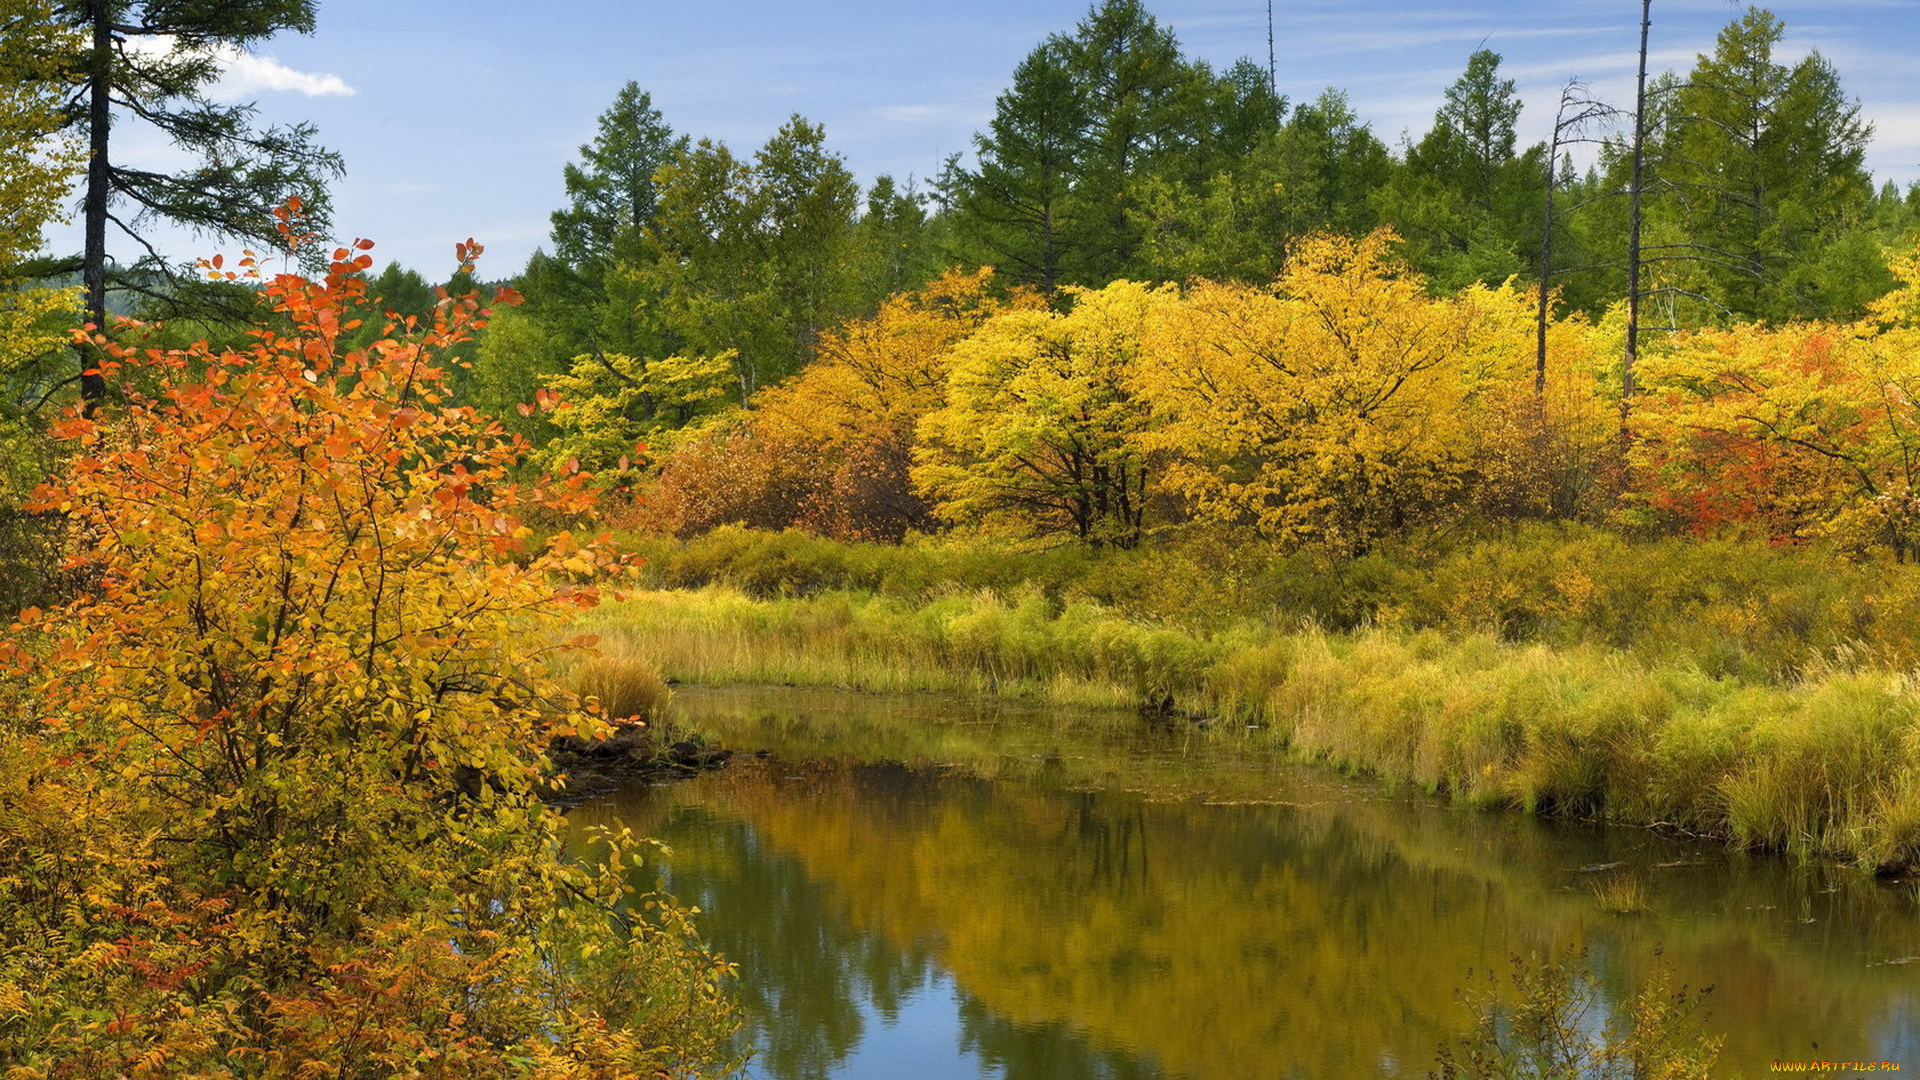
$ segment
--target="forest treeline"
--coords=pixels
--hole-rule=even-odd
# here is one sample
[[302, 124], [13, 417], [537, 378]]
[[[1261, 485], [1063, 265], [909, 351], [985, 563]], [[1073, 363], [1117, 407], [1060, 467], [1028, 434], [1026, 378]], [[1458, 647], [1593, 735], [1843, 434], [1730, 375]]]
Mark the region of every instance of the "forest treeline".
[[[448, 391], [530, 439], [539, 465], [595, 472], [620, 520], [684, 535], [729, 522], [883, 540], [950, 527], [1119, 547], [1190, 524], [1249, 526], [1274, 540], [1359, 552], [1381, 537], [1472, 520], [1573, 517], [1908, 553], [1912, 545], [1902, 347], [1912, 328], [1911, 252], [1920, 228], [1920, 188], [1875, 187], [1862, 162], [1872, 132], [1825, 58], [1779, 59], [1784, 25], [1757, 7], [1733, 20], [1692, 67], [1651, 81], [1638, 156], [1631, 103], [1602, 103], [1572, 82], [1556, 103], [1552, 142], [1522, 148], [1515, 132], [1523, 104], [1494, 51], [1474, 51], [1424, 133], [1389, 147], [1334, 88], [1295, 103], [1250, 59], [1220, 69], [1192, 57], [1139, 0], [1106, 0], [1022, 59], [975, 142], [924, 183], [882, 176], [863, 190], [820, 126], [797, 114], [751, 153], [675, 130], [637, 83], [622, 88], [564, 175], [568, 203], [552, 215], [552, 241], [512, 281], [526, 303], [503, 307], [455, 354]], [[34, 434], [70, 363], [43, 333], [8, 361], [9, 503], [15, 507], [49, 462]], [[439, 285], [392, 263], [372, 278], [354, 344], [375, 341], [387, 311], [426, 322], [440, 299], [478, 286], [465, 273]], [[193, 314], [146, 333], [163, 345], [240, 331], [177, 299], [201, 287], [148, 272], [139, 288]], [[1639, 264], [1638, 311], [1626, 315], [1630, 260]]]
[[[1423, 136], [1389, 149], [1334, 89], [1297, 106], [1276, 93], [1267, 71], [1245, 59], [1222, 71], [1184, 55], [1174, 34], [1134, 0], [1109, 0], [1023, 59], [967, 159], [955, 154], [925, 191], [883, 176], [863, 193], [818, 126], [796, 116], [750, 157], [673, 132], [637, 84], [625, 88], [565, 176], [571, 202], [554, 215], [554, 242], [517, 281], [528, 303], [497, 315], [473, 354], [470, 396], [543, 447], [546, 465], [578, 462], [620, 493], [645, 492], [628, 523], [687, 535], [729, 522], [885, 541], [946, 528], [1127, 547], [1160, 530], [1210, 524], [1357, 554], [1381, 538], [1474, 521], [1568, 517], [1910, 554], [1906, 368], [1920, 195], [1873, 184], [1862, 163], [1871, 131], [1825, 59], [1777, 60], [1783, 24], [1759, 8], [1736, 18], [1690, 71], [1652, 80], [1642, 158], [1637, 385], [1624, 391], [1633, 129], [1626, 113], [1568, 86], [1550, 145], [1517, 146], [1520, 101], [1493, 51], [1474, 52]], [[393, 267], [375, 289], [427, 297], [426, 284]], [[1599, 150], [1583, 171], [1566, 152], [1582, 142]]]

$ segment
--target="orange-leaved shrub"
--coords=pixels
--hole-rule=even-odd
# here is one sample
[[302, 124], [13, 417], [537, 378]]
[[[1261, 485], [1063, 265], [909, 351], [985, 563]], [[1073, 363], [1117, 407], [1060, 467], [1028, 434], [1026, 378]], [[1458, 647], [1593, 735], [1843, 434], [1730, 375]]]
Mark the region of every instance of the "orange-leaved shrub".
[[[35, 493], [35, 508], [65, 515], [90, 591], [55, 610], [26, 610], [5, 643], [0, 759], [0, 1073], [12, 1077], [197, 1076], [294, 1077], [625, 1077], [725, 1072], [732, 1027], [725, 964], [696, 948], [683, 911], [626, 887], [636, 842], [610, 835], [605, 859], [563, 859], [557, 816], [538, 799], [550, 739], [598, 727], [548, 671], [560, 623], [593, 600], [620, 559], [564, 533], [536, 545], [518, 513], [536, 505], [568, 512], [586, 490], [582, 477], [517, 486], [510, 477], [525, 448], [470, 411], [448, 405], [437, 361], [484, 316], [475, 297], [442, 298], [431, 329], [396, 328], [364, 349], [347, 343], [368, 260], [365, 242], [337, 251], [323, 281], [282, 274], [264, 285], [262, 324], [245, 350], [132, 351], [96, 337], [123, 402], [61, 423], [71, 463]], [[299, 243], [297, 206], [280, 211], [290, 242]]]
[[921, 290], [892, 297], [870, 318], [852, 320], [822, 335], [818, 360], [789, 382], [757, 393], [752, 408], [681, 442], [662, 464], [659, 479], [651, 488], [639, 523], [683, 537], [730, 524], [776, 529], [793, 527], [837, 539], [897, 542], [908, 532], [931, 525], [930, 508], [911, 480], [916, 424], [945, 401], [953, 347], [1003, 310], [1032, 308], [1038, 301], [1022, 292], [1005, 301], [993, 296], [990, 270], [951, 271]]
[[1886, 548], [1901, 560], [1920, 558], [1920, 354], [1920, 247], [1891, 259], [1900, 286], [1871, 305], [1869, 317], [1849, 325], [1805, 321], [1776, 327], [1750, 324], [1683, 334], [1649, 356], [1644, 379], [1649, 391], [1635, 410], [1637, 478], [1650, 505], [1677, 518], [1696, 532], [1745, 534], [1780, 544], [1828, 538], [1847, 548]]

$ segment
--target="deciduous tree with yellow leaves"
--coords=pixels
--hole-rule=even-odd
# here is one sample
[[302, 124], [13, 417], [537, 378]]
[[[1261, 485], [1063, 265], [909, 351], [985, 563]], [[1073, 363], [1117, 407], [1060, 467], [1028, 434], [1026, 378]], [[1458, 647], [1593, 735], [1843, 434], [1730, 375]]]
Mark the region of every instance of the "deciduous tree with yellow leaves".
[[710, 428], [671, 455], [650, 495], [653, 505], [647, 515], [668, 530], [684, 534], [734, 522], [781, 528], [795, 526], [838, 538], [897, 542], [910, 530], [930, 525], [927, 506], [908, 479], [917, 422], [944, 402], [954, 346], [1007, 306], [1035, 308], [1039, 301], [1021, 292], [1004, 301], [994, 296], [991, 270], [949, 271], [923, 289], [890, 297], [872, 317], [848, 321], [821, 336], [818, 360], [792, 380], [757, 394], [754, 409]]
[[1154, 326], [1146, 347], [1154, 361], [1133, 371], [1139, 396], [1164, 418], [1143, 442], [1168, 456], [1164, 483], [1188, 500], [1200, 520], [1247, 526], [1286, 542], [1317, 542], [1348, 553], [1363, 550], [1380, 537], [1445, 513], [1465, 486], [1473, 463], [1477, 419], [1498, 385], [1515, 386], [1525, 340], [1491, 331], [1510, 323], [1489, 320], [1482, 308], [1525, 304], [1516, 294], [1435, 299], [1425, 292], [1422, 280], [1391, 256], [1392, 233], [1380, 231], [1359, 239], [1317, 234], [1297, 244], [1281, 277], [1269, 288], [1200, 282]]
[[1046, 537], [1068, 536], [1096, 546], [1133, 547], [1145, 536], [1153, 493], [1151, 461], [1139, 438], [1154, 422], [1148, 400], [1137, 393], [1145, 333], [1179, 303], [1177, 289], [1120, 281], [1099, 290], [1069, 289], [1070, 311], [1018, 310], [1000, 314], [956, 346], [945, 405], [920, 421], [915, 480], [947, 520], [974, 523], [1001, 534]]
[[1900, 286], [1872, 304], [1869, 316], [1851, 325], [1804, 321], [1776, 327], [1746, 324], [1683, 335], [1644, 362], [1649, 393], [1636, 423], [1647, 499], [1701, 531], [1732, 529], [1783, 542], [1830, 536], [1853, 548], [1886, 547], [1902, 560], [1920, 556], [1920, 321], [1920, 248], [1890, 260]]
[[51, 561], [47, 521], [23, 513], [24, 498], [51, 459], [31, 406], [58, 387], [68, 332], [78, 321], [78, 292], [31, 287], [21, 266], [40, 250], [43, 226], [56, 215], [70, 179], [84, 161], [83, 148], [72, 138], [53, 135], [63, 123], [63, 84], [58, 78], [58, 57], [78, 41], [72, 29], [56, 23], [49, 0], [0, 0], [0, 612], [12, 611], [46, 586]]
[[575, 357], [565, 373], [541, 377], [535, 403], [551, 407], [547, 418], [562, 434], [541, 454], [544, 465], [561, 467], [570, 459], [595, 472], [624, 473], [640, 458], [640, 447], [648, 438], [681, 430], [707, 412], [714, 411], [730, 390], [734, 357], [730, 352], [712, 357], [678, 355], [655, 359], [597, 351]]

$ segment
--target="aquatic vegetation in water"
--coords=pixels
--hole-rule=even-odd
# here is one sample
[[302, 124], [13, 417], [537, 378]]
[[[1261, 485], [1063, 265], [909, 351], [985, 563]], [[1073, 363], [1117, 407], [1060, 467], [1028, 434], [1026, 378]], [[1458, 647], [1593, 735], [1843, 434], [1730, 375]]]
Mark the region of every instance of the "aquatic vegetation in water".
[[1602, 910], [1616, 914], [1645, 914], [1650, 912], [1645, 885], [1639, 877], [1628, 874], [1611, 874], [1595, 879], [1589, 883], [1589, 888]]
[[1670, 973], [1663, 967], [1624, 1002], [1609, 1001], [1581, 951], [1573, 951], [1552, 960], [1511, 958], [1511, 995], [1501, 995], [1490, 973], [1486, 990], [1462, 995], [1475, 1017], [1474, 1029], [1455, 1046], [1442, 1046], [1432, 1077], [1438, 1080], [1630, 1080], [1656, 1076], [1666, 1080], [1709, 1080], [1723, 1040], [1703, 1032], [1702, 1005], [1712, 988], [1672, 987]]

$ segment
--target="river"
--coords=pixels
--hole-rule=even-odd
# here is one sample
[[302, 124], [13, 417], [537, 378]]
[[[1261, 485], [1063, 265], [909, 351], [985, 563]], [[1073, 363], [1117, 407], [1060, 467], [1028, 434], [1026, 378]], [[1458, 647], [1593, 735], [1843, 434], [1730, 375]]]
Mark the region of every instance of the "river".
[[1914, 883], [1877, 880], [1853, 869], [1750, 855], [1650, 831], [1462, 808], [1289, 762], [1252, 737], [1136, 718], [947, 699], [806, 691], [681, 689], [675, 702], [684, 724], [742, 752], [728, 768], [687, 781], [629, 787], [573, 809], [573, 826], [626, 825], [669, 846], [642, 880], [701, 908], [703, 934], [742, 969], [741, 993], [758, 1080], [1090, 1080], [1426, 1077], [1440, 1047], [1471, 1027], [1470, 1004], [1511, 981], [1511, 957], [1579, 957], [1602, 991], [1586, 1021], [1597, 1031], [1633, 989], [1664, 966], [1675, 985], [1712, 986], [1699, 1015], [1705, 1031], [1725, 1040], [1718, 1077], [1764, 1076], [1773, 1060], [1884, 1060], [1920, 1071], [1920, 908]]

